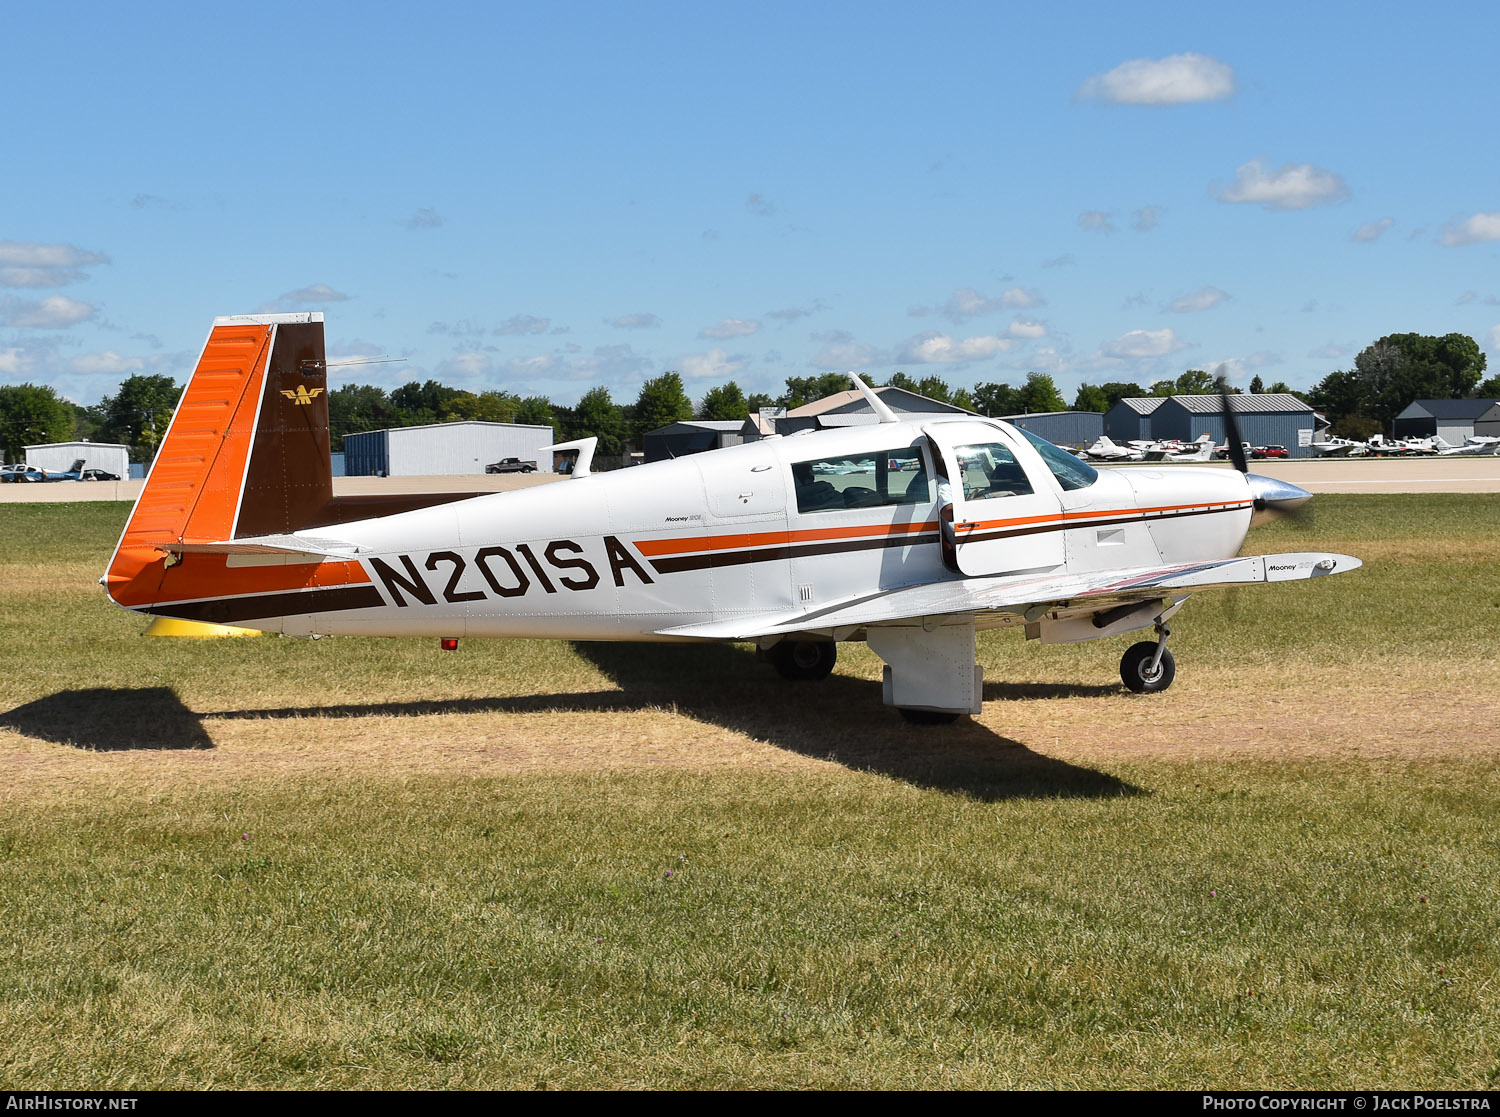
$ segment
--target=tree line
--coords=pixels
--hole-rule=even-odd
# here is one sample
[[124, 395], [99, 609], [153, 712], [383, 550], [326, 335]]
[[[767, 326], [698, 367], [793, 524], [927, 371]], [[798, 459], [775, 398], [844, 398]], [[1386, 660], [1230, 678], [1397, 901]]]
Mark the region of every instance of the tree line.
[[[607, 387], [593, 387], [570, 408], [543, 396], [523, 396], [499, 389], [475, 393], [428, 380], [393, 388], [349, 383], [328, 392], [332, 450], [341, 451], [345, 435], [371, 430], [468, 420], [551, 426], [557, 441], [597, 436], [600, 457], [615, 457], [646, 432], [683, 420], [741, 420], [763, 408], [796, 408], [851, 388], [845, 372], [787, 378], [782, 394], [746, 393], [733, 381], [709, 390], [694, 404], [678, 371], [668, 371], [645, 382], [633, 402], [616, 403]], [[1352, 369], [1332, 372], [1310, 391], [1297, 391], [1280, 381], [1265, 385], [1257, 374], [1250, 383], [1249, 392], [1294, 394], [1328, 416], [1336, 434], [1359, 439], [1389, 428], [1393, 417], [1415, 399], [1500, 398], [1500, 375], [1481, 381], [1487, 358], [1473, 339], [1457, 333], [1439, 337], [1415, 334], [1389, 334], [1359, 353]], [[182, 389], [171, 376], [134, 374], [96, 405], [84, 408], [59, 397], [51, 387], [26, 384], [0, 387], [0, 448], [6, 461], [20, 461], [24, 445], [80, 439], [127, 444], [133, 461], [150, 460], [164, 435]], [[916, 379], [898, 370], [885, 384], [990, 416], [1069, 410], [1050, 375], [1031, 371], [1022, 383], [985, 382], [955, 387], [936, 374]], [[1204, 370], [1190, 369], [1177, 376], [1142, 385], [1132, 382], [1082, 383], [1070, 409], [1104, 413], [1124, 398], [1217, 393], [1224, 382]]]

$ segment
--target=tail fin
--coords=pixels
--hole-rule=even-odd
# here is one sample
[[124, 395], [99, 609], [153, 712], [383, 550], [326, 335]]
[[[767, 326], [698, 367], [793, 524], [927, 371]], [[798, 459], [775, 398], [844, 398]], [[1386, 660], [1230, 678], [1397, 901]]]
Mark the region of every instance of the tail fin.
[[331, 610], [380, 606], [382, 601], [359, 564], [313, 544], [271, 547], [282, 559], [269, 565], [231, 561], [267, 546], [234, 543], [412, 510], [480, 494], [456, 492], [334, 498], [332, 488], [324, 327], [322, 313], [217, 317], [102, 583], [115, 603], [136, 611], [223, 624]]
[[291, 531], [316, 521], [332, 498], [323, 317], [321, 313], [217, 317], [103, 581], [113, 600], [130, 608], [155, 600], [167, 574], [166, 547], [171, 544], [208, 542]]

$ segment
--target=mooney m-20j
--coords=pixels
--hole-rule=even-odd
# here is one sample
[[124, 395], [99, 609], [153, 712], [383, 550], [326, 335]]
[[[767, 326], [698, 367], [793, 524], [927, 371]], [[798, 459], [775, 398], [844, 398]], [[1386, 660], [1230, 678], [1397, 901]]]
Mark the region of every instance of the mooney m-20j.
[[112, 600], [167, 627], [223, 625], [294, 635], [338, 634], [436, 637], [511, 637], [633, 641], [754, 641], [786, 678], [817, 679], [832, 671], [838, 642], [863, 639], [885, 663], [884, 700], [915, 722], [940, 722], [981, 710], [982, 673], [975, 661], [976, 630], [1013, 626], [1044, 642], [1074, 642], [1154, 628], [1156, 638], [1132, 645], [1121, 662], [1122, 679], [1134, 691], [1164, 690], [1175, 676], [1166, 623], [1192, 592], [1215, 587], [1307, 579], [1358, 568], [1357, 558], [1316, 552], [1236, 558], [1252, 519], [1303, 503], [1309, 493], [1245, 469], [1129, 467], [1102, 473], [1055, 446], [1004, 422], [971, 417], [895, 415], [855, 377], [878, 420], [868, 425], [776, 438], [614, 472], [591, 474], [592, 438], [565, 445], [579, 451], [570, 479], [508, 493], [335, 498], [330, 474], [326, 364], [321, 313], [217, 318], [103, 581]]

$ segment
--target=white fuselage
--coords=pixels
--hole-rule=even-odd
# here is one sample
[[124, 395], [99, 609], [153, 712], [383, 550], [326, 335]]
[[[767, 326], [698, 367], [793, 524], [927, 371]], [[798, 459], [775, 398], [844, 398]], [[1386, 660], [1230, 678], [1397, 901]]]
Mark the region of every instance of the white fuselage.
[[[358, 560], [384, 606], [246, 621], [257, 628], [294, 634], [532, 637], [629, 640], [662, 639], [665, 629], [759, 614], [816, 610], [900, 587], [980, 575], [1021, 577], [1054, 570], [1073, 573], [1231, 558], [1241, 546], [1252, 515], [1244, 476], [1227, 470], [1128, 468], [1101, 472], [1091, 484], [1068, 489], [1033, 444], [1009, 425], [987, 419], [926, 419], [771, 439], [659, 463], [299, 533], [358, 546]], [[952, 501], [949, 563], [945, 565], [940, 508]], [[234, 558], [235, 566], [297, 561], [283, 556]]]

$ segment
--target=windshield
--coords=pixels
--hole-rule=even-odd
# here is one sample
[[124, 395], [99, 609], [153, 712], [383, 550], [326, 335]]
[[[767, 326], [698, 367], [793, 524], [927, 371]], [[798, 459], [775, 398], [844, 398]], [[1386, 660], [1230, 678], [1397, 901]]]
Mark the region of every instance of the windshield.
[[1098, 473], [1092, 466], [1068, 453], [1050, 442], [1023, 429], [1017, 428], [1022, 435], [1035, 447], [1064, 490], [1076, 490], [1088, 487], [1098, 480]]

